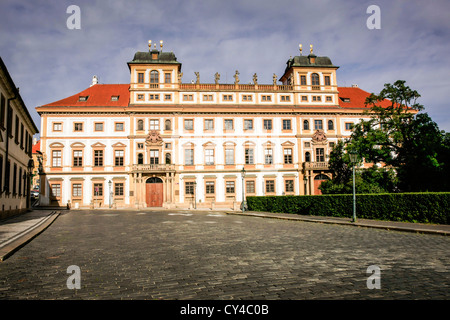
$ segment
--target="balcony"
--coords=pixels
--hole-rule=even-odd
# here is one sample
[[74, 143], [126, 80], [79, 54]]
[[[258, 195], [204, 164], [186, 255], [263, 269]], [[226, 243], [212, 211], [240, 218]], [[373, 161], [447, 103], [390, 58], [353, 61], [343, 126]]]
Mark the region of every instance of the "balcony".
[[329, 168], [328, 162], [327, 161], [325, 162], [305, 162], [303, 163], [305, 171], [306, 170], [328, 170]]
[[132, 166], [132, 171], [135, 172], [147, 173], [154, 172], [166, 172], [175, 171], [175, 165], [173, 164], [136, 164]]

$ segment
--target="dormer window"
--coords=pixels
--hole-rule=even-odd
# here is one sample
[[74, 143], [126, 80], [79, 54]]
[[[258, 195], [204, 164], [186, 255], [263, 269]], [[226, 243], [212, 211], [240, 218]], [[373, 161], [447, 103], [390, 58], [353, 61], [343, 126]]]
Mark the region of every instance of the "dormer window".
[[79, 101], [87, 101], [89, 96], [79, 96]]
[[344, 102], [350, 102], [350, 98], [346, 98], [340, 97], [340, 99]]
[[111, 96], [111, 101], [118, 101], [119, 100], [119, 96]]

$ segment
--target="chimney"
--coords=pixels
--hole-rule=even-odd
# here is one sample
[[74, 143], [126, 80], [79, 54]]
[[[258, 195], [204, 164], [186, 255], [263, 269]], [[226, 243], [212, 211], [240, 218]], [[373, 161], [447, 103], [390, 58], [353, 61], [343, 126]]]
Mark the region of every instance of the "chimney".
[[358, 88], [358, 84], [352, 84], [353, 89], [354, 88]]

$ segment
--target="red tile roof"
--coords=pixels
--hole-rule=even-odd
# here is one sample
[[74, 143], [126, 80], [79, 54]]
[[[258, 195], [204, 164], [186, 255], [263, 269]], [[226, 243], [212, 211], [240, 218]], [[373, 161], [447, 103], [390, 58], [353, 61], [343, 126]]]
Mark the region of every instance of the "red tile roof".
[[36, 144], [32, 146], [32, 151], [33, 155], [35, 153], [37, 153], [37, 151], [40, 151], [40, 139]]
[[[77, 106], [82, 107], [111, 106], [126, 107], [129, 103], [129, 84], [96, 84], [74, 95], [64, 99], [48, 104], [44, 105], [44, 107], [51, 106]], [[118, 101], [112, 101], [112, 96], [118, 96]], [[80, 97], [87, 97], [87, 101], [80, 101]]]
[[[370, 96], [370, 93], [363, 90], [358, 87], [338, 87], [339, 105], [343, 108], [365, 108], [365, 102], [366, 98]], [[377, 104], [383, 107], [387, 107], [391, 105], [391, 101], [385, 100]], [[344, 101], [349, 98], [348, 102]], [[370, 109], [370, 106], [366, 107]]]

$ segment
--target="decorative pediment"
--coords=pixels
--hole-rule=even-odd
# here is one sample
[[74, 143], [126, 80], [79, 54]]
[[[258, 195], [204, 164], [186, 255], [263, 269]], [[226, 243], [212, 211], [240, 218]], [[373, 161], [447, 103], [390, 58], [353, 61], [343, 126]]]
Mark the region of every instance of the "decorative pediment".
[[92, 148], [106, 148], [106, 145], [103, 144], [99, 142], [96, 143], [91, 145]]
[[64, 145], [63, 144], [58, 142], [55, 142], [51, 144], [48, 146], [51, 148], [64, 148]]
[[211, 142], [207, 142], [202, 145], [204, 147], [213, 147], [217, 146], [213, 143]]
[[114, 148], [125, 148], [126, 146], [126, 145], [120, 142], [118, 142], [114, 144], [111, 146]]
[[327, 142], [327, 138], [324, 131], [322, 130], [316, 130], [312, 137], [312, 142], [315, 144], [326, 144]]
[[281, 145], [285, 147], [292, 147], [296, 145], [292, 142], [290, 141], [286, 141], [281, 144]]
[[71, 144], [70, 147], [73, 148], [85, 148], [85, 145], [83, 143], [79, 142], [75, 142]]

